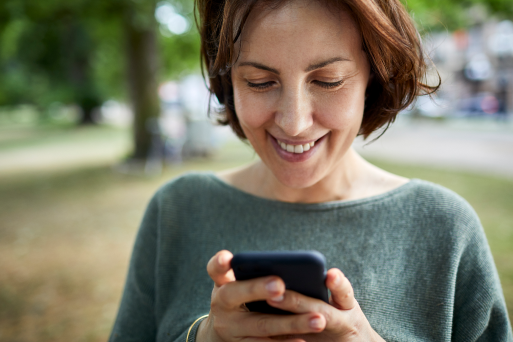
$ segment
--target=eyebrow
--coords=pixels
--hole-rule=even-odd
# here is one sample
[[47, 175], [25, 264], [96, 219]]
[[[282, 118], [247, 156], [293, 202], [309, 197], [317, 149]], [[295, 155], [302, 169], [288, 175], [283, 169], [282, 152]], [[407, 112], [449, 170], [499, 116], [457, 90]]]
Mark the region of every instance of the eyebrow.
[[333, 63], [343, 61], [351, 61], [350, 59], [342, 57], [334, 57], [320, 63], [312, 64], [304, 71], [309, 72], [318, 69], [319, 69]]
[[[314, 70], [319, 69], [333, 63], [343, 61], [351, 61], [350, 59], [342, 57], [334, 57], [327, 60], [314, 64], [309, 65], [305, 70], [305, 72], [309, 72]], [[259, 69], [271, 72], [277, 75], [281, 74], [278, 70], [256, 62], [246, 61], [247, 62], [242, 62], [238, 65], [239, 67], [246, 66], [251, 66], [256, 68]]]
[[280, 74], [278, 70], [264, 65], [259, 63], [248, 61], [246, 62], [242, 62], [238, 65], [239, 67], [246, 66], [252, 66], [256, 68], [274, 73], [278, 75]]

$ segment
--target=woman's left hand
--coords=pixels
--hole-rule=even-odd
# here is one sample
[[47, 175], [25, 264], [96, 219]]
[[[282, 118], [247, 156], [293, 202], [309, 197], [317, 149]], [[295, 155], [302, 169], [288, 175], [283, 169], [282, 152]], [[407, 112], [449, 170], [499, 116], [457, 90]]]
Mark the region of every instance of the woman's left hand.
[[282, 300], [280, 302], [268, 300], [268, 303], [274, 307], [295, 313], [300, 314], [311, 312], [319, 313], [325, 318], [325, 322], [320, 321], [321, 326], [325, 324], [323, 331], [318, 333], [296, 336], [310, 342], [314, 342], [318, 341], [327, 342], [358, 341], [384, 341], [371, 327], [354, 296], [353, 289], [349, 281], [340, 270], [334, 268], [327, 271], [326, 285], [330, 290], [332, 294], [329, 304], [317, 299], [305, 296], [293, 291], [287, 290]]

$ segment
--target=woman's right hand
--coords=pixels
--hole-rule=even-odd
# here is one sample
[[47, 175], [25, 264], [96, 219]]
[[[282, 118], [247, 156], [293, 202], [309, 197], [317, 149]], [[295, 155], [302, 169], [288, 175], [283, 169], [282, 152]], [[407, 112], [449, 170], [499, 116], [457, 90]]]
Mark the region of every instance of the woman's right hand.
[[291, 336], [321, 332], [327, 323], [325, 319], [320, 313], [310, 313], [290, 315], [273, 315], [249, 312], [244, 303], [258, 300], [281, 301], [285, 292], [285, 285], [279, 277], [272, 276], [243, 281], [236, 281], [230, 265], [233, 255], [224, 249], [211, 258], [207, 266], [207, 270], [214, 283], [211, 299], [211, 309], [208, 317], [202, 321], [198, 329], [196, 341], [201, 342], [230, 342], [234, 341], [259, 342], [278, 339], [282, 341], [293, 342], [304, 342], [304, 339], [295, 338]]

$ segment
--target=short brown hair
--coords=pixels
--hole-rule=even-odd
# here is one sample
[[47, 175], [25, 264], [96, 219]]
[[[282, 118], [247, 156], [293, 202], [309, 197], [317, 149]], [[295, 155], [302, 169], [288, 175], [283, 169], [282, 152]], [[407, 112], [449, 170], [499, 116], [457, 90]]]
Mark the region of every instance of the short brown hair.
[[[363, 50], [367, 53], [374, 77], [367, 89], [363, 119], [359, 134], [367, 138], [371, 133], [384, 126], [385, 130], [395, 119], [398, 112], [408, 107], [418, 95], [431, 94], [437, 90], [441, 82], [439, 74], [437, 86], [430, 86], [425, 82], [428, 58], [423, 51], [420, 36], [410, 16], [399, 0], [320, 0], [329, 5], [348, 10], [360, 29], [363, 45]], [[218, 122], [225, 125], [229, 124], [235, 133], [242, 139], [246, 138], [236, 115], [230, 73], [230, 69], [236, 59], [234, 46], [240, 37], [245, 23], [251, 11], [257, 3], [264, 2], [276, 7], [287, 0], [196, 0], [196, 6], [199, 17], [197, 24], [201, 37], [201, 58], [209, 77], [210, 93], [216, 96], [222, 108]]]

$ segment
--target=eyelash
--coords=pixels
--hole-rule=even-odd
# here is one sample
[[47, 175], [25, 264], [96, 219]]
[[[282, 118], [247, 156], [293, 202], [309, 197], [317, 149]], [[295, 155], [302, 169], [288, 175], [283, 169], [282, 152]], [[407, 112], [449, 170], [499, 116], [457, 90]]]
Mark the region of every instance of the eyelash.
[[271, 84], [274, 82], [256, 83], [247, 82], [248, 86], [252, 88], [254, 88], [258, 90], [263, 90], [268, 88], [273, 85]]
[[333, 82], [332, 83], [326, 82], [314, 81], [316, 84], [324, 88], [329, 89], [335, 88], [339, 86], [343, 83], [343, 80], [339, 80], [341, 81]]
[[[339, 81], [335, 82], [328, 82], [314, 81], [314, 83], [323, 88], [327, 89], [331, 89], [341, 85], [343, 83], [343, 79]], [[248, 86], [252, 88], [254, 88], [258, 90], [263, 90], [268, 88], [271, 87], [273, 82], [257, 83], [255, 83], [247, 82]]]

